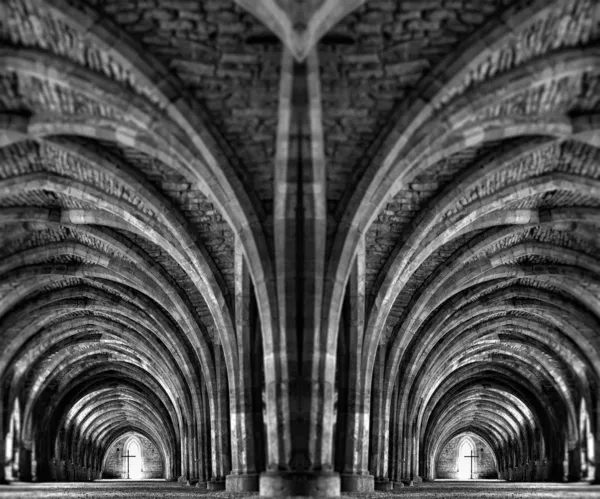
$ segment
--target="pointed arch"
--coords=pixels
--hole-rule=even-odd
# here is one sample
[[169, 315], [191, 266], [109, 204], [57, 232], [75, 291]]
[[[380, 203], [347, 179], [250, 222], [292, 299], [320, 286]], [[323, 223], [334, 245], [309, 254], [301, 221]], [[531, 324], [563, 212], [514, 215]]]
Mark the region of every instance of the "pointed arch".
[[457, 445], [457, 477], [460, 479], [472, 479], [475, 472], [476, 474], [476, 463], [473, 458], [477, 454], [475, 442], [468, 435], [464, 435]]
[[139, 479], [143, 477], [143, 472], [144, 454], [142, 442], [136, 435], [131, 435], [125, 442], [123, 447], [124, 455], [129, 457], [123, 459], [126, 464], [126, 469], [123, 470], [127, 473], [126, 478]]

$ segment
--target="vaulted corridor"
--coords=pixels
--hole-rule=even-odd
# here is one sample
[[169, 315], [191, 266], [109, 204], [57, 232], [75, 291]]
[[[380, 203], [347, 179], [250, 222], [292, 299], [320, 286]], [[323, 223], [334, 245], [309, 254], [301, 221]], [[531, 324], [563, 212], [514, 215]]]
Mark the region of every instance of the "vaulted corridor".
[[[469, 482], [466, 493], [436, 479], [490, 479], [543, 484], [553, 493], [597, 495], [600, 467], [600, 1], [587, 0], [0, 0], [0, 470], [1, 494], [54, 494], [65, 483], [110, 478], [166, 479], [149, 483], [175, 494], [290, 496], [338, 496], [343, 493], [435, 494], [437, 489], [485, 498], [476, 487], [511, 487], [505, 482]], [[108, 482], [74, 485], [73, 493], [107, 494]], [[516, 485], [514, 490], [533, 495], [537, 485]]]

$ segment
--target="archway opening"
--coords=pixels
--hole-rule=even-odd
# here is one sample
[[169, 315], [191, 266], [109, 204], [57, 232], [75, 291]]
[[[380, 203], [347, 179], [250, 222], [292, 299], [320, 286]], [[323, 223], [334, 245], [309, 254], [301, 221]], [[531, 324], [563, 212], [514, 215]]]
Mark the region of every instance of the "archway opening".
[[580, 458], [581, 466], [581, 480], [595, 480], [595, 459], [594, 436], [591, 430], [590, 417], [584, 400], [581, 404], [580, 423], [580, 450], [581, 454]]
[[19, 461], [20, 439], [20, 410], [18, 400], [15, 400], [10, 418], [8, 432], [5, 441], [5, 476], [6, 480], [17, 480], [19, 477]]
[[130, 432], [115, 439], [108, 448], [102, 459], [102, 479], [160, 479], [169, 478], [168, 470], [170, 465], [169, 456], [162, 452], [161, 447], [147, 437], [138, 433]]
[[143, 476], [143, 467], [141, 451], [141, 447], [136, 440], [132, 440], [128, 444], [124, 458], [126, 469], [124, 470], [126, 478], [133, 479], [141, 479]]
[[457, 477], [462, 480], [472, 479], [473, 477], [474, 468], [475, 451], [473, 447], [469, 441], [464, 441], [460, 446], [459, 451], [458, 468]]

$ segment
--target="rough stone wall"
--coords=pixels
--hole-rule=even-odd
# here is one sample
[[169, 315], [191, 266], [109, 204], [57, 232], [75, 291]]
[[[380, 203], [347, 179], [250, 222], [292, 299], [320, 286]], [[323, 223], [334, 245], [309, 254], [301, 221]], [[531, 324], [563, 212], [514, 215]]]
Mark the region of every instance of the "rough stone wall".
[[[439, 456], [436, 467], [436, 478], [445, 479], [453, 479], [458, 478], [459, 460], [459, 446], [462, 444], [464, 436], [460, 435], [450, 440], [444, 447]], [[473, 478], [498, 478], [498, 473], [495, 467], [491, 449], [483, 440], [476, 436], [470, 436], [476, 448], [473, 452], [480, 456], [473, 462]]]
[[256, 190], [257, 197], [269, 205], [272, 197], [272, 173], [271, 163], [274, 153], [281, 44], [268, 30], [251, 15], [239, 7], [231, 0], [211, 0], [199, 2], [176, 0], [157, 4], [140, 1], [109, 0], [88, 2], [105, 12], [125, 31], [166, 65], [177, 75], [198, 101], [202, 103], [210, 114], [211, 121], [225, 140], [222, 145], [230, 150], [230, 159], [236, 164], [242, 158], [238, 172], [248, 186]]
[[[143, 473], [142, 478], [146, 479], [155, 478], [164, 478], [163, 462], [161, 456], [156, 447], [150, 440], [143, 436], [139, 435], [137, 437], [142, 445], [142, 471]], [[131, 437], [129, 436], [123, 436], [112, 444], [108, 451], [102, 475], [103, 478], [126, 478], [126, 474], [123, 472], [124, 468], [122, 455], [126, 441]]]
[[357, 159], [363, 158], [365, 150], [377, 150], [377, 139], [374, 132], [387, 128], [395, 106], [408, 96], [423, 76], [441, 59], [507, 2], [498, 0], [446, 2], [442, 0], [416, 1], [371, 0], [345, 18], [322, 40], [319, 48], [322, 76], [324, 127], [328, 165], [328, 199], [331, 210], [335, 210], [337, 203], [350, 192], [349, 187], [360, 177], [356, 174], [360, 169]]

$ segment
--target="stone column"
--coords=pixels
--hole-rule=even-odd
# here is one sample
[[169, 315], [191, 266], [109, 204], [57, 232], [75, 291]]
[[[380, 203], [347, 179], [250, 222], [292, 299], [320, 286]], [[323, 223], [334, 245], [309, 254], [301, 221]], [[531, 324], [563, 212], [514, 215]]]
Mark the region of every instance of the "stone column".
[[344, 447], [344, 467], [341, 479], [342, 491], [370, 492], [374, 490], [374, 477], [369, 473], [368, 466], [370, 398], [371, 399], [370, 387], [366, 381], [363, 363], [363, 350], [365, 326], [365, 249], [364, 238], [360, 239], [355, 260], [352, 268], [347, 291], [350, 317], [349, 326], [348, 356], [349, 360], [347, 370], [348, 388], [346, 401], [340, 401], [340, 407], [347, 407], [346, 424], [346, 439]]
[[[406, 457], [404, 441], [404, 436], [406, 431], [402, 416], [398, 411], [397, 402], [391, 406], [395, 409], [390, 419], [394, 428], [394, 432], [392, 437], [390, 437], [390, 446], [394, 447], [393, 459], [390, 468], [391, 479], [394, 483], [394, 488], [399, 488], [404, 486], [404, 481], [407, 481], [406, 462]], [[397, 388], [393, 391], [397, 394]]]
[[32, 481], [32, 458], [31, 441], [20, 440], [19, 459], [19, 480], [28, 482]]
[[200, 467], [201, 465], [201, 473], [198, 481], [204, 485], [210, 480], [212, 469], [212, 452], [211, 448], [212, 444], [212, 427], [210, 419], [210, 411], [208, 397], [208, 392], [205, 384], [203, 384], [203, 389], [201, 390], [203, 410], [201, 415], [202, 419], [202, 436], [200, 444], [201, 448], [200, 452], [201, 456]]
[[568, 470], [567, 481], [572, 482], [579, 481], [581, 477], [581, 454], [580, 443], [576, 437], [568, 440]]
[[179, 470], [177, 470], [177, 481], [182, 483], [186, 483], [188, 479], [189, 448], [188, 445], [188, 435], [189, 429], [184, 419], [184, 423], [181, 431], [180, 450], [180, 456], [181, 454]]
[[5, 442], [6, 436], [4, 430], [3, 422], [4, 418], [3, 408], [2, 397], [0, 397], [0, 484], [6, 484], [7, 482], [5, 475], [5, 461], [4, 463], [5, 455]]
[[396, 448], [396, 460], [393, 465], [397, 468], [394, 486], [400, 488], [411, 482], [410, 481], [408, 470], [408, 449], [406, 436], [408, 432], [405, 415], [400, 413], [398, 408], [396, 408], [396, 420], [394, 424], [396, 425], [396, 440], [393, 444]]
[[290, 370], [294, 363], [294, 350], [296, 346], [295, 329], [295, 303], [293, 299], [293, 285], [296, 281], [295, 244], [296, 231], [294, 223], [295, 203], [290, 197], [295, 196], [296, 183], [288, 172], [289, 140], [291, 118], [292, 74], [293, 62], [291, 54], [284, 49], [282, 59], [279, 98], [279, 111], [274, 178], [274, 241], [278, 322], [273, 325], [273, 338], [265, 337], [264, 342], [265, 386], [263, 401], [265, 406], [265, 417], [267, 440], [266, 471], [260, 475], [259, 489], [262, 496], [283, 495], [292, 488], [287, 481], [285, 473], [290, 471], [291, 449], [290, 406], [291, 391]]
[[237, 347], [237, 365], [235, 371], [236, 380], [232, 380], [230, 388], [231, 451], [232, 457], [232, 467], [231, 474], [226, 477], [226, 490], [235, 492], [258, 491], [258, 477], [255, 466], [256, 461], [255, 457], [253, 411], [252, 360], [251, 356], [253, 335], [250, 306], [252, 292], [248, 267], [243, 254], [241, 241], [236, 238], [235, 251], [235, 323]]
[[208, 490], [225, 490], [225, 479], [231, 468], [231, 458], [229, 435], [229, 416], [228, 397], [227, 374], [223, 350], [220, 345], [215, 345], [214, 353], [215, 363], [216, 378], [215, 389], [215, 417], [211, 429], [212, 451], [212, 478], [207, 484]]
[[267, 437], [266, 426], [267, 422], [265, 417], [266, 407], [264, 398], [265, 390], [265, 383], [262, 326], [256, 301], [254, 298], [252, 301], [252, 316], [251, 314], [253, 332], [252, 353], [252, 379], [253, 395], [252, 397], [255, 468], [258, 471], [264, 470], [266, 466], [266, 453]]
[[399, 413], [398, 408], [398, 383], [395, 384], [392, 396], [390, 420], [389, 451], [389, 455], [390, 463], [389, 467], [390, 479], [394, 484], [401, 484], [401, 471], [399, 466], [401, 462], [401, 449], [400, 442], [401, 430]]
[[595, 469], [594, 473], [595, 477], [592, 481], [593, 484], [600, 484], [600, 400], [597, 404], [596, 417], [596, 430], [594, 442], [594, 449]]
[[195, 418], [196, 430], [197, 439], [194, 443], [196, 447], [195, 456], [196, 454], [195, 461], [192, 463], [195, 470], [196, 486], [199, 484], [204, 485], [206, 481], [206, 455], [205, 451], [206, 441], [209, 434], [209, 430], [206, 426], [205, 408], [205, 390], [201, 388], [199, 391], [199, 396], [201, 411]]
[[389, 441], [388, 437], [389, 425], [389, 415], [386, 413], [384, 391], [385, 360], [387, 346], [381, 343], [378, 347], [373, 368], [371, 415], [372, 428], [370, 446], [370, 471], [375, 477], [375, 490], [391, 490], [392, 486], [388, 476], [388, 449]]
[[266, 392], [269, 451], [267, 472], [260, 476], [260, 494], [266, 496], [299, 495], [340, 496], [340, 476], [333, 472], [332, 436], [335, 369], [335, 343], [326, 340], [326, 332], [321, 327], [325, 261], [326, 229], [326, 180], [321, 111], [319, 68], [316, 52], [312, 51], [304, 62], [296, 62], [286, 49], [283, 54], [275, 176], [274, 217], [274, 243], [277, 284], [279, 326], [276, 345], [265, 347], [265, 367], [268, 373]]
[[198, 424], [197, 420], [200, 416], [199, 414], [193, 418], [191, 422], [191, 430], [190, 449], [189, 470], [188, 475], [190, 484], [195, 484], [198, 480], [199, 475], [198, 470], [198, 459], [199, 461], [198, 452]]

